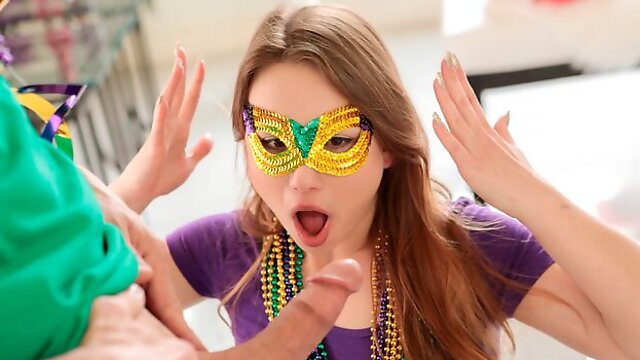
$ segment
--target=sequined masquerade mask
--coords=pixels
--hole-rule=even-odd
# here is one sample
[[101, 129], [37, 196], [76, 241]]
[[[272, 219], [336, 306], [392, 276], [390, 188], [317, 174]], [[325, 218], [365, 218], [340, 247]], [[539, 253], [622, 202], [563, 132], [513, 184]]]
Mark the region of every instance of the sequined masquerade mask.
[[[370, 122], [355, 106], [348, 105], [327, 112], [312, 120], [305, 126], [285, 115], [263, 109], [253, 105], [246, 105], [243, 111], [243, 118], [246, 131], [246, 138], [257, 166], [268, 175], [275, 176], [287, 174], [304, 165], [322, 173], [335, 176], [346, 176], [354, 174], [363, 166], [367, 158], [372, 137], [373, 128]], [[355, 137], [340, 134], [353, 127], [359, 130]]]

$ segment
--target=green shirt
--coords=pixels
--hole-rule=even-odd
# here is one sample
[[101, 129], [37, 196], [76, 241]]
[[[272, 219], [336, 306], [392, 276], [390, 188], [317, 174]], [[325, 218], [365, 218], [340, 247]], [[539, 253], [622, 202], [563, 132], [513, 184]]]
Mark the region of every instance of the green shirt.
[[137, 261], [118, 230], [110, 224], [105, 223], [98, 203], [89, 185], [67, 157], [36, 134], [22, 107], [18, 104], [5, 79], [0, 76], [0, 359], [31, 359], [55, 356], [78, 346], [87, 327], [92, 300], [101, 295], [114, 294], [125, 290], [137, 277]]

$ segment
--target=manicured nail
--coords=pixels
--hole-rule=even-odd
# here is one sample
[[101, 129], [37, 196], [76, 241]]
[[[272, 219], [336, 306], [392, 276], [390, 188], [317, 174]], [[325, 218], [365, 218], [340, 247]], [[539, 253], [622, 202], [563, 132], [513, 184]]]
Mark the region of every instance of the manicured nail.
[[451, 53], [452, 61], [453, 64], [455, 68], [459, 68], [460, 67], [460, 63], [458, 58], [457, 57], [454, 53]]
[[443, 76], [441, 72], [437, 72], [437, 74], [436, 79], [439, 86], [444, 86], [444, 80]]
[[440, 125], [444, 125], [443, 124], [442, 120], [437, 112], [434, 112], [432, 116], [434, 122]]
[[175, 50], [175, 54], [178, 65], [184, 68], [185, 66], [184, 62], [183, 64], [183, 59], [179, 56], [180, 52], [180, 51], [184, 51], [184, 50], [179, 43], [176, 43]]
[[510, 121], [510, 111], [507, 111], [506, 116], [505, 114], [506, 120], [506, 125], [508, 128]]
[[447, 64], [450, 68], [454, 68], [454, 69], [459, 67], [459, 61], [456, 56], [456, 55], [449, 51], [447, 51], [445, 55], [445, 59]]

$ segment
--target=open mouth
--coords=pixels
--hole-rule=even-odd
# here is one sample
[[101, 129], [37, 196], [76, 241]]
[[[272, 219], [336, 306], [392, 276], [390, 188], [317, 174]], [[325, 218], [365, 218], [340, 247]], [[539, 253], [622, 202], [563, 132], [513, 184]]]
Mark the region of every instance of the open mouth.
[[318, 209], [307, 209], [303, 210], [294, 211], [294, 221], [301, 241], [305, 244], [313, 247], [322, 245], [326, 239], [329, 217], [326, 213]]

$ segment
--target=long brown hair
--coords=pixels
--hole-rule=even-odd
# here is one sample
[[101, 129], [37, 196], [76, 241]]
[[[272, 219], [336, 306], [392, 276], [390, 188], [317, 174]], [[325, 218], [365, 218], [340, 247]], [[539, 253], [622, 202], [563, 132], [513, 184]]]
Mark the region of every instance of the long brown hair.
[[[317, 68], [356, 106], [369, 118], [375, 129], [375, 135], [381, 146], [393, 156], [393, 165], [384, 173], [379, 190], [371, 236], [380, 229], [390, 236], [387, 269], [396, 292], [398, 307], [397, 318], [407, 359], [448, 359], [483, 360], [499, 358], [497, 330], [501, 327], [512, 337], [498, 299], [491, 290], [487, 276], [496, 272], [483, 257], [469, 235], [469, 230], [464, 221], [448, 208], [450, 201], [442, 187], [431, 180], [429, 172], [429, 154], [427, 137], [388, 51], [379, 36], [366, 21], [352, 11], [339, 6], [322, 5], [294, 8], [280, 8], [270, 13], [260, 25], [251, 42], [238, 74], [232, 109], [234, 135], [238, 141], [243, 139], [245, 130], [241, 112], [248, 99], [249, 89], [256, 74], [267, 65], [283, 61], [306, 62]], [[273, 214], [261, 198], [254, 194], [248, 200], [240, 217], [242, 229], [259, 240], [272, 231]], [[241, 290], [257, 269], [257, 261], [226, 298], [224, 303]]]

